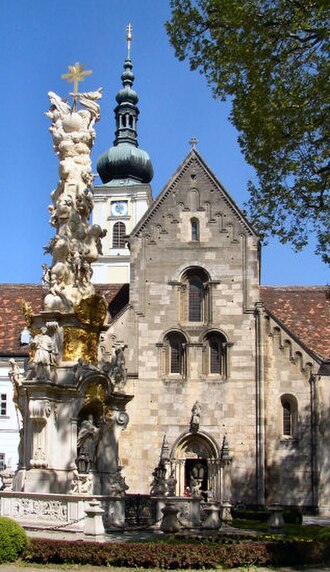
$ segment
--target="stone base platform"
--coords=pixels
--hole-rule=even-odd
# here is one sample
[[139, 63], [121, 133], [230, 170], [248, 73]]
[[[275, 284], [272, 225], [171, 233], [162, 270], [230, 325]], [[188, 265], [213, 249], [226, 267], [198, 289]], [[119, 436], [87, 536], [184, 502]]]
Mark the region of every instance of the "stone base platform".
[[104, 511], [103, 517], [104, 527], [107, 530], [124, 528], [125, 524], [125, 499], [121, 497], [90, 496], [51, 494], [29, 493], [9, 491], [0, 492], [0, 516], [6, 516], [14, 519], [25, 528], [60, 530], [64, 530], [76, 532], [83, 532], [86, 524], [86, 511], [89, 507], [91, 502], [95, 500], [99, 502], [101, 507]]

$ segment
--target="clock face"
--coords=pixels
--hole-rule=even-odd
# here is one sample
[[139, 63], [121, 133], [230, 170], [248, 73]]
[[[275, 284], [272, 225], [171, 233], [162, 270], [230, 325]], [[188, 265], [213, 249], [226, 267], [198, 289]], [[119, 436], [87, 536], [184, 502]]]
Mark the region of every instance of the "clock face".
[[111, 205], [111, 212], [112, 216], [126, 216], [128, 211], [128, 206], [126, 201], [116, 201], [118, 202], [113, 202]]

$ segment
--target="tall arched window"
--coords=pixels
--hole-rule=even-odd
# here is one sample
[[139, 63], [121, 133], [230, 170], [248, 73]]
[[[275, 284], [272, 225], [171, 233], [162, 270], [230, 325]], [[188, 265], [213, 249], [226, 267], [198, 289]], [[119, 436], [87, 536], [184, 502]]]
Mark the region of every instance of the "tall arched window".
[[116, 222], [113, 227], [113, 237], [112, 244], [113, 248], [125, 248], [125, 242], [126, 228], [124, 223], [122, 222]]
[[205, 340], [204, 349], [204, 373], [218, 376], [227, 377], [227, 341], [224, 335], [218, 332], [212, 332], [207, 335]]
[[199, 241], [199, 223], [198, 219], [194, 218], [192, 218], [191, 221], [191, 240], [194, 241]]
[[172, 338], [170, 341], [170, 373], [181, 373], [182, 365], [182, 360], [183, 350], [182, 345], [180, 340], [176, 338]]
[[164, 354], [163, 373], [168, 374], [176, 374], [181, 376], [185, 376], [186, 372], [186, 340], [183, 334], [179, 332], [171, 332], [166, 335], [164, 342], [164, 348], [165, 352]]
[[294, 396], [289, 394], [281, 395], [282, 417], [282, 435], [288, 437], [293, 437], [296, 432], [297, 422], [298, 405], [297, 400]]
[[207, 323], [210, 319], [210, 308], [209, 285], [209, 277], [203, 269], [197, 268], [193, 268], [186, 271], [183, 276], [181, 282], [181, 294], [180, 315], [180, 319], [186, 322]]
[[194, 322], [201, 322], [203, 318], [203, 297], [204, 292], [203, 283], [200, 276], [196, 275], [192, 276], [188, 279], [188, 300], [189, 298], [188, 307], [188, 317], [189, 321]]

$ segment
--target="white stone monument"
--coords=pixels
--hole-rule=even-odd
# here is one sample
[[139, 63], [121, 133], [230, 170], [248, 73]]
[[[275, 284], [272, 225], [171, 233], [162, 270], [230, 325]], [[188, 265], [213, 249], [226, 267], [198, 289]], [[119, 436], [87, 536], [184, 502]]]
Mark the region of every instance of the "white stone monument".
[[0, 514], [11, 516], [21, 521], [62, 522], [63, 526], [83, 528], [85, 502], [96, 497], [102, 504], [107, 524], [123, 525], [124, 512], [121, 505], [127, 488], [118, 463], [118, 444], [120, 433], [127, 425], [128, 417], [124, 406], [133, 398], [125, 393], [126, 374], [124, 355], [125, 346], [119, 349], [112, 363], [98, 363], [97, 350], [100, 333], [106, 318], [107, 307], [102, 295], [96, 293], [91, 281], [92, 272], [91, 265], [101, 253], [101, 239], [106, 232], [98, 225], [88, 223], [93, 206], [91, 164], [90, 153], [95, 137], [94, 123], [100, 118], [98, 101], [101, 97], [101, 89], [87, 93], [78, 93], [78, 83], [89, 73], [78, 63], [69, 68], [69, 74], [63, 76], [74, 83], [73, 101], [72, 105], [54, 93], [49, 93], [50, 109], [46, 114], [51, 120], [50, 130], [59, 163], [59, 181], [55, 190], [51, 193], [50, 222], [56, 232], [45, 249], [52, 257], [51, 266], [43, 265], [43, 283], [46, 290], [42, 313], [34, 314], [32, 308], [25, 304], [25, 314], [27, 325], [32, 334], [29, 363], [24, 376], [11, 364], [16, 404], [23, 418], [19, 451], [19, 465], [13, 482], [12, 491], [1, 493]]

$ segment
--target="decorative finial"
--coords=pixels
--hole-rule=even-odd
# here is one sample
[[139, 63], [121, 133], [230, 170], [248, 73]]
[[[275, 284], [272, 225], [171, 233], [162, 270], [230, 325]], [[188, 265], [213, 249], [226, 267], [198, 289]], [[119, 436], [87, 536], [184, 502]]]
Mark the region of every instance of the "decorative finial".
[[189, 143], [192, 147], [192, 149], [195, 149], [197, 144], [199, 143], [199, 141], [196, 137], [192, 137], [189, 141]]
[[78, 87], [80, 81], [84, 81], [85, 77], [92, 74], [92, 70], [86, 70], [84, 65], [77, 62], [72, 66], [68, 66], [69, 73], [61, 75], [61, 79], [67, 79], [68, 83], [73, 83], [73, 95], [74, 103], [73, 108], [76, 110], [77, 105]]
[[129, 23], [126, 28], [127, 36], [127, 58], [128, 59], [130, 60], [131, 52], [131, 45], [133, 26]]

